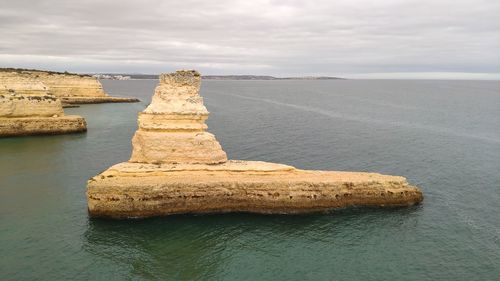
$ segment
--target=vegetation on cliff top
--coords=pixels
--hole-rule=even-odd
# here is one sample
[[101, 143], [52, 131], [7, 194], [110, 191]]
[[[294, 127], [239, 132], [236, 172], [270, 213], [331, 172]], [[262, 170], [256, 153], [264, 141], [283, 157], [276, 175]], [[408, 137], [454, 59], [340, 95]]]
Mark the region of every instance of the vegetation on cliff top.
[[82, 77], [91, 77], [91, 75], [85, 74], [81, 74], [66, 72], [68, 71], [62, 72], [53, 71], [41, 70], [33, 69], [13, 68], [0, 68], [0, 72], [14, 72], [19, 73], [28, 72], [32, 72], [37, 73], [35, 72], [42, 73], [46, 73], [50, 75], [70, 75]]

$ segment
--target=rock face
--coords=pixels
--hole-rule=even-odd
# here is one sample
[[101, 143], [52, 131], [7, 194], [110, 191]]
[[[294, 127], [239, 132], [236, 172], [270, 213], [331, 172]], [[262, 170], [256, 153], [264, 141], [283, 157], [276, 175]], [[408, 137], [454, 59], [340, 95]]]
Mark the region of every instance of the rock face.
[[55, 115], [62, 116], [64, 113], [62, 108], [61, 101], [52, 95], [45, 94], [33, 95], [25, 95], [13, 93], [8, 94], [0, 94], [0, 116], [9, 118], [12, 117], [51, 117]]
[[14, 93], [14, 91], [19, 94], [30, 95], [44, 95], [48, 94], [48, 87], [43, 83], [39, 80], [29, 75], [21, 75], [17, 73], [13, 72], [0, 72], [0, 94]]
[[86, 122], [81, 116], [65, 116], [60, 100], [53, 95], [49, 94], [47, 88], [41, 83], [28, 76], [21, 77], [4, 75], [0, 77], [0, 136], [14, 136], [44, 134], [58, 134], [80, 132], [86, 131]]
[[33, 70], [9, 69], [0, 69], [0, 88], [4, 87], [1, 81], [9, 79], [11, 85], [17, 81], [31, 81], [31, 84], [22, 86], [23, 89], [43, 87], [48, 91], [66, 103], [72, 103], [76, 104], [85, 103], [127, 102], [137, 102], [138, 100], [134, 98], [111, 97], [105, 93], [100, 82], [95, 78], [87, 75], [83, 75]]
[[90, 216], [118, 218], [147, 217], [184, 213], [204, 213], [249, 212], [269, 214], [278, 213], [299, 213], [323, 211], [352, 206], [407, 206], [419, 203], [423, 198], [421, 191], [416, 187], [412, 186], [402, 177], [368, 173], [300, 170], [286, 165], [254, 161], [241, 161], [229, 160], [214, 136], [206, 131], [207, 127], [205, 123], [208, 113], [199, 95], [200, 75], [194, 71], [179, 71], [175, 73], [162, 75], [150, 106], [139, 115], [139, 128], [134, 137], [132, 157], [128, 162], [118, 164], [89, 180], [87, 187], [88, 208]]
[[8, 118], [0, 117], [0, 137], [15, 136], [44, 135], [66, 134], [83, 132], [87, 131], [85, 119], [79, 116], [73, 115], [66, 115], [68, 116], [46, 117], [34, 117], [12, 118]]
[[139, 128], [132, 139], [133, 150], [130, 162], [143, 163], [183, 163], [216, 164], [227, 161], [226, 154], [213, 135], [206, 132], [207, 126], [205, 122], [209, 113], [203, 104], [203, 100], [199, 95], [201, 76], [195, 71], [180, 71], [173, 74], [160, 74], [160, 84], [156, 89], [151, 103], [143, 112], [139, 114], [138, 123]]
[[46, 85], [48, 86], [52, 94], [60, 98], [67, 97], [106, 97], [107, 95], [104, 91], [100, 82], [94, 77], [84, 75], [66, 74], [39, 72], [31, 72], [30, 74], [35, 76]]

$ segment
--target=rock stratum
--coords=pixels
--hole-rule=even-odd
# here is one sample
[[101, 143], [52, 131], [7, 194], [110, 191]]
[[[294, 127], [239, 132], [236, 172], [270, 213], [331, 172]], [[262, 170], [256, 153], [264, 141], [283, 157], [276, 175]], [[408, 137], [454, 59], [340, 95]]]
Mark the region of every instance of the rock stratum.
[[83, 117], [64, 114], [61, 102], [56, 96], [49, 94], [47, 87], [43, 84], [28, 76], [19, 77], [15, 76], [4, 75], [0, 77], [0, 136], [16, 136], [46, 134], [60, 134], [82, 132], [86, 131], [86, 123]]
[[[31, 86], [27, 85], [23, 85], [20, 89], [27, 89], [31, 87], [34, 92], [36, 88], [43, 87], [51, 94], [57, 97], [63, 102], [69, 104], [107, 103], [124, 102], [138, 102], [139, 100], [135, 98], [117, 97], [110, 96], [105, 93], [99, 80], [89, 75], [81, 75], [75, 74], [35, 70], [13, 69], [0, 69], [0, 80], [9, 80], [11, 86], [15, 84], [17, 80], [22, 81], [30, 80], [33, 84]], [[5, 87], [5, 85], [0, 84], [0, 88]]]
[[407, 182], [405, 178], [374, 173], [300, 170], [287, 165], [255, 161], [229, 160], [214, 135], [207, 132], [205, 121], [208, 117], [208, 113], [199, 94], [201, 76], [195, 71], [179, 71], [169, 74], [162, 74], [151, 103], [138, 117], [138, 129], [132, 140], [133, 149], [130, 161], [115, 165], [89, 180], [87, 186], [87, 196], [89, 215], [96, 217], [125, 218], [139, 218], [186, 213], [210, 213], [247, 212], [269, 214], [288, 214], [324, 211], [353, 206], [370, 206], [385, 207], [408, 206], [417, 204], [424, 199], [421, 191]]

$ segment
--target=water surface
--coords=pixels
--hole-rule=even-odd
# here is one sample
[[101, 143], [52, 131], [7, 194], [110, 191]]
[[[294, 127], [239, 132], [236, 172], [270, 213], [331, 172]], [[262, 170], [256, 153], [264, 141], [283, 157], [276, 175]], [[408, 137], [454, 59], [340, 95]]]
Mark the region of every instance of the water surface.
[[87, 119], [89, 131], [84, 134], [0, 139], [0, 280], [498, 280], [500, 270], [500, 81], [457, 81], [351, 80], [327, 81], [203, 81], [202, 94], [211, 114], [208, 124], [230, 158], [279, 162], [307, 169], [370, 171], [405, 176], [412, 183], [421, 187], [425, 196], [424, 204], [415, 207], [389, 210], [373, 209], [342, 210], [326, 214], [287, 216], [268, 216], [244, 214], [185, 216], [124, 221], [90, 219], [87, 214], [85, 196], [86, 180], [114, 164], [129, 159], [131, 150], [130, 140], [136, 128], [136, 115], [148, 104], [157, 81], [152, 80], [102, 82], [109, 94], [142, 98], [142, 103], [88, 105], [66, 110], [68, 114], [79, 114]]

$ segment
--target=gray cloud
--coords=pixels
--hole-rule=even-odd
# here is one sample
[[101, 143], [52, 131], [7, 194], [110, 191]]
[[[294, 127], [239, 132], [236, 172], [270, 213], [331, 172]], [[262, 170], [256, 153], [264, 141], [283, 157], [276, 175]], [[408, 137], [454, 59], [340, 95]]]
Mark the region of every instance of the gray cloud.
[[52, 0], [28, 1], [24, 0], [8, 1], [4, 0], [0, 12], [0, 66], [34, 67], [84, 72], [137, 72], [154, 73], [181, 68], [196, 68], [208, 74], [268, 74], [281, 76], [290, 75], [334, 75], [358, 77], [395, 73], [449, 72], [462, 73], [485, 73], [483, 77], [500, 77], [500, 2], [495, 0], [400, 1], [396, 0], [372, 1], [327, 0], [315, 1], [258, 0], [250, 1], [166, 1], [158, 0], [136, 1], [106, 1], [88, 0], [74, 1]]

